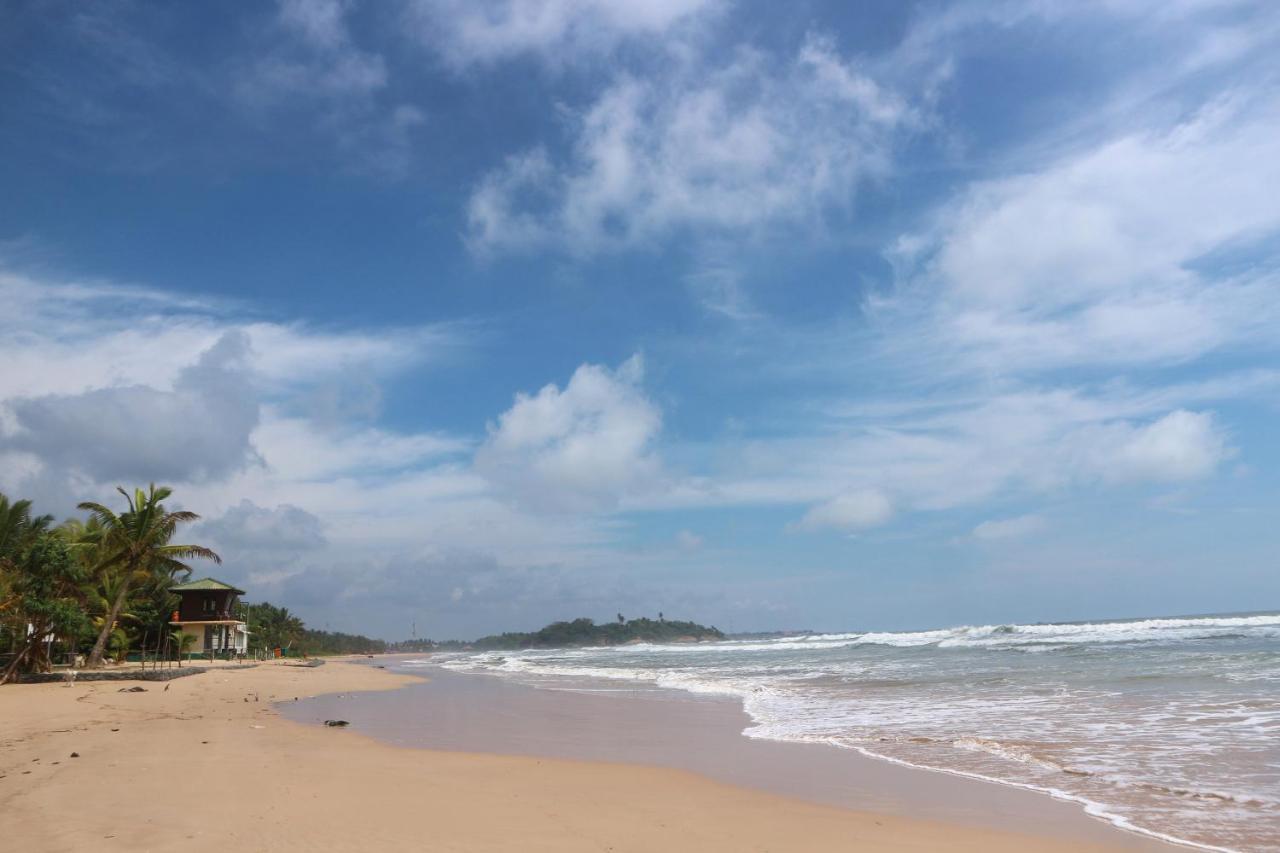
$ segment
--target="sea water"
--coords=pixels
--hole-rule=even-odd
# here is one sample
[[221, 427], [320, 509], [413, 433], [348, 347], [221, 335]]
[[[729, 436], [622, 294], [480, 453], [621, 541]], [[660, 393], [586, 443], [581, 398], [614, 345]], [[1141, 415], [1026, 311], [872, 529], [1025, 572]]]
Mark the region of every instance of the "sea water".
[[1280, 613], [1053, 624], [968, 626], [915, 632], [851, 632], [690, 644], [464, 653], [442, 661], [451, 670], [506, 675], [534, 685], [591, 689], [603, 681], [739, 697], [753, 722], [744, 735], [786, 741], [821, 742], [891, 761], [1031, 788], [1080, 803], [1089, 813], [1134, 831], [1214, 849], [1280, 851]]

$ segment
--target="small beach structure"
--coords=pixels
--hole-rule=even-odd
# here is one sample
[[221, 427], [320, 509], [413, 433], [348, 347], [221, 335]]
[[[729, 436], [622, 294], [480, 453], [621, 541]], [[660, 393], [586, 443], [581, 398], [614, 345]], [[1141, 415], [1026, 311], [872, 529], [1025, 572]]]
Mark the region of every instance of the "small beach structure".
[[169, 591], [180, 596], [179, 609], [174, 612], [170, 624], [181, 629], [181, 633], [194, 637], [188, 651], [221, 656], [243, 655], [247, 650], [248, 634], [246, 623], [237, 616], [237, 604], [244, 591], [212, 578], [202, 578], [170, 587]]

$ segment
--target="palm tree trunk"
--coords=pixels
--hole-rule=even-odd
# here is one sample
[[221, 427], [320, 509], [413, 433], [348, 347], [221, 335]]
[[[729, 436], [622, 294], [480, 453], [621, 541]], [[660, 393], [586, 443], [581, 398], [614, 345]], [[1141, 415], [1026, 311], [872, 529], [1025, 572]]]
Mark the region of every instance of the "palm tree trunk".
[[20, 651], [15, 656], [3, 673], [0, 673], [0, 685], [7, 683], [19, 669], [24, 660], [32, 650], [32, 644], [29, 642], [22, 646]]
[[48, 632], [44, 623], [32, 626], [34, 630], [32, 632], [8, 666], [0, 676], [0, 685], [7, 683], [22, 667], [23, 663], [29, 659], [39, 661], [32, 657], [37, 654]]
[[125, 603], [132, 575], [132, 571], [126, 571], [116, 598], [112, 605], [91, 653], [86, 665], [86, 669], [95, 669], [101, 666], [107, 643], [116, 621]]

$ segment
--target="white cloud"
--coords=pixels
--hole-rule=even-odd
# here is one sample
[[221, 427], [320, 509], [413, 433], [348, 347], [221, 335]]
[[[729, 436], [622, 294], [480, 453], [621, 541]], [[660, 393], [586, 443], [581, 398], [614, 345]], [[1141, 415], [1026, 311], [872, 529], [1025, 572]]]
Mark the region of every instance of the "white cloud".
[[978, 524], [974, 529], [972, 534], [975, 539], [986, 541], [1004, 540], [1021, 538], [1042, 531], [1046, 526], [1046, 521], [1041, 515], [1029, 514], [1006, 519], [990, 520]]
[[1122, 479], [1135, 479], [1161, 481], [1181, 481], [1201, 478], [1212, 472], [1225, 459], [1232, 455], [1222, 432], [1210, 414], [1177, 410], [1144, 427], [1132, 431], [1114, 451], [1114, 465], [1106, 465], [1106, 476]]
[[270, 508], [260, 506], [245, 498], [238, 504], [229, 508], [218, 517], [201, 521], [199, 528], [200, 535], [209, 537], [220, 547], [242, 550], [291, 551], [313, 550], [322, 547], [326, 542], [323, 522], [313, 514], [296, 506], [285, 504]]
[[899, 256], [915, 286], [879, 307], [915, 311], [913, 300], [929, 293], [933, 337], [949, 355], [994, 372], [1038, 370], [1066, 365], [1167, 364], [1182, 362], [1221, 348], [1275, 343], [1269, 332], [1280, 320], [1280, 308], [1273, 297], [1280, 273], [1263, 263], [1229, 275], [1218, 271], [1216, 256], [1245, 252], [1280, 231], [1280, 198], [1268, 188], [1280, 183], [1280, 161], [1271, 155], [1280, 126], [1280, 100], [1266, 92], [1235, 91], [1203, 106], [1190, 118], [1175, 125], [1127, 132], [1088, 149], [1071, 153], [1035, 172], [979, 184], [942, 210], [935, 231], [905, 239]]
[[[86, 497], [108, 497], [118, 478], [126, 484], [164, 476], [181, 504], [203, 513], [227, 552], [228, 574], [251, 580], [262, 594], [276, 594], [302, 566], [299, 548], [274, 551], [249, 542], [259, 527], [294, 543], [317, 518], [326, 544], [306, 551], [307, 562], [321, 568], [413, 550], [424, 542], [481, 555], [504, 568], [542, 564], [579, 568], [619, 560], [609, 549], [617, 530], [593, 510], [608, 509], [657, 470], [656, 455], [646, 442], [660, 428], [660, 413], [640, 392], [641, 364], [637, 357], [615, 371], [585, 364], [566, 387], [523, 396], [487, 439], [498, 442], [494, 469], [478, 474], [473, 452], [486, 436], [457, 436], [428, 428], [395, 432], [376, 425], [379, 382], [409, 369], [428, 369], [463, 352], [476, 338], [471, 327], [392, 328], [371, 332], [249, 320], [243, 306], [217, 305], [109, 283], [69, 284], [0, 272], [0, 292], [18, 310], [0, 316], [0, 360], [23, 369], [0, 374], [0, 491], [32, 497], [47, 511], [64, 514]], [[549, 488], [532, 496], [538, 506], [583, 506], [589, 513], [530, 513], [521, 506], [519, 488]], [[538, 433], [535, 410], [541, 403], [570, 416]], [[42, 440], [27, 424], [56, 425]], [[236, 343], [234, 358], [216, 348], [223, 339]], [[234, 407], [212, 394], [235, 394]], [[254, 422], [228, 421], [247, 411]]]
[[317, 430], [315, 422], [308, 419], [283, 416], [273, 409], [268, 409], [263, 423], [254, 434], [255, 443], [271, 466], [299, 480], [322, 480], [341, 475], [360, 477], [376, 476], [388, 471], [415, 468], [428, 461], [456, 455], [470, 448], [469, 441], [442, 434], [426, 433], [398, 434], [367, 426], [336, 425]]
[[[184, 497], [200, 493], [215, 499], [202, 510], [231, 506], [245, 495], [217, 495], [224, 483], [252, 484], [268, 493], [281, 483], [338, 477], [357, 469], [368, 475], [440, 462], [469, 448], [470, 443], [437, 433], [396, 434], [360, 424], [376, 414], [380, 381], [397, 372], [451, 357], [466, 345], [467, 333], [445, 327], [327, 331], [242, 318], [243, 308], [99, 282], [75, 283], [41, 280], [0, 270], [0, 296], [16, 310], [0, 315], [0, 357], [11, 369], [0, 372], [0, 450], [5, 457], [3, 489], [34, 494], [59, 513], [69, 511], [76, 501], [126, 482], [166, 481], [181, 488]], [[305, 496], [294, 495], [280, 503], [306, 503]]]
[[514, 403], [490, 428], [488, 438], [475, 457], [478, 471], [527, 507], [538, 509], [586, 509], [614, 507], [627, 493], [651, 487], [660, 477], [661, 466], [652, 445], [661, 427], [661, 412], [642, 393], [643, 362], [638, 354], [614, 370], [586, 363], [577, 369], [564, 389], [548, 384], [535, 395], [518, 394]]
[[101, 282], [32, 277], [0, 268], [0, 300], [13, 309], [0, 314], [0, 353], [9, 369], [0, 372], [0, 398], [82, 393], [87, 390], [133, 385], [164, 389], [173, 385], [180, 373], [230, 331], [242, 335], [247, 345], [237, 358], [255, 385], [278, 395], [300, 385], [309, 386], [353, 370], [374, 378], [419, 364], [444, 361], [465, 350], [478, 333], [463, 326], [439, 325], [383, 328], [377, 331], [319, 329], [300, 323], [268, 322], [247, 318], [244, 306], [183, 297], [152, 289]]
[[799, 523], [800, 529], [813, 530], [828, 528], [846, 531], [857, 531], [882, 525], [890, 520], [894, 512], [893, 504], [883, 492], [873, 489], [862, 489], [840, 495], [809, 509]]
[[581, 56], [600, 56], [627, 39], [658, 37], [725, 4], [718, 0], [652, 0], [640, 3], [614, 2], [610, 0], [500, 0], [488, 3], [477, 3], [466, 0], [417, 0], [409, 5], [408, 23], [410, 31], [457, 69], [529, 55], [558, 66]]
[[581, 255], [628, 247], [693, 230], [707, 235], [748, 233], [777, 226], [820, 226], [830, 209], [848, 209], [859, 185], [888, 172], [891, 139], [918, 118], [902, 99], [876, 82], [868, 72], [839, 57], [830, 42], [811, 37], [794, 56], [780, 60], [743, 48], [720, 68], [680, 67], [656, 78], [619, 77], [574, 120], [570, 157], [557, 163], [540, 147], [518, 154], [480, 181], [469, 202], [470, 244], [478, 253], [553, 245]]
[[350, 4], [337, 0], [280, 0], [278, 14], [281, 24], [297, 33], [308, 42], [320, 48], [333, 49], [345, 46], [350, 41], [344, 17]]
[[[805, 411], [801, 419], [782, 428], [784, 435], [751, 439], [720, 439], [713, 445], [668, 450], [672, 458], [718, 458], [722, 465], [649, 496], [643, 505], [654, 508], [709, 506], [811, 506], [799, 528], [851, 528], [876, 522], [882, 513], [933, 512], [983, 505], [987, 501], [1165, 482], [1189, 482], [1210, 477], [1237, 451], [1211, 412], [1179, 408], [1254, 395], [1264, 388], [1260, 377], [1248, 376], [1237, 381], [1167, 387], [1156, 393], [1142, 389], [1024, 389], [965, 394], [925, 392], [924, 398], [881, 396], [852, 407]], [[850, 488], [850, 484], [886, 484], [877, 488]]]
[[13, 425], [12, 431], [0, 438], [0, 448], [23, 450], [38, 457], [44, 466], [85, 476], [100, 482], [123, 481], [196, 481], [223, 477], [252, 463], [257, 458], [249, 437], [259, 418], [258, 402], [244, 365], [248, 343], [242, 332], [228, 332], [193, 364], [181, 371], [171, 391], [136, 385], [100, 388], [76, 394], [17, 397], [4, 401]]
[[392, 100], [392, 71], [381, 52], [358, 45], [347, 22], [354, 4], [340, 0], [280, 0], [274, 25], [256, 36], [258, 42], [251, 54], [238, 64], [232, 92], [236, 106], [248, 112], [256, 123], [270, 121], [307, 122], [334, 141], [349, 169], [395, 179], [409, 173], [414, 161], [416, 134], [429, 121], [425, 112], [413, 103]]
[[240, 81], [237, 93], [249, 103], [267, 104], [284, 98], [302, 96], [365, 99], [388, 84], [388, 73], [385, 62], [379, 54], [360, 50], [352, 41], [346, 22], [349, 4], [334, 0], [280, 0], [277, 18], [279, 37], [271, 51], [264, 53], [247, 71]]

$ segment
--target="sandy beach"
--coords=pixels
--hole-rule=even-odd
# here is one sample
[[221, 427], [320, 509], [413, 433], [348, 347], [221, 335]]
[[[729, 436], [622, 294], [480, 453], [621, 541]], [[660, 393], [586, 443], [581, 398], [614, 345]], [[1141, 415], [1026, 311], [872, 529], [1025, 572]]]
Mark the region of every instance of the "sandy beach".
[[352, 728], [334, 729], [285, 719], [273, 704], [325, 694], [393, 690], [418, 682], [415, 678], [341, 660], [314, 669], [272, 662], [251, 668], [220, 668], [165, 684], [139, 683], [147, 692], [119, 692], [136, 682], [18, 685], [0, 688], [0, 803], [8, 843], [27, 851], [134, 850], [356, 850], [377, 848], [394, 850], [719, 851], [896, 850], [1128, 850], [1148, 848], [1150, 842], [1115, 830], [1090, 842], [1052, 832], [1014, 831], [840, 807], [726, 783], [681, 769], [620, 763], [407, 748], [379, 742]]

